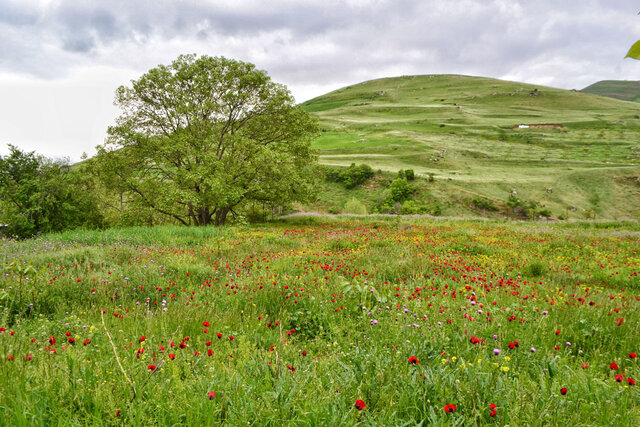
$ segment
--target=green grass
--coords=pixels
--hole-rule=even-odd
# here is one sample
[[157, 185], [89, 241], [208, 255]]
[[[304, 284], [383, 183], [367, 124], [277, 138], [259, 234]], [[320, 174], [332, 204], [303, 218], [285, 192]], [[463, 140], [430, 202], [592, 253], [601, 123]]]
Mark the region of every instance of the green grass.
[[603, 96], [627, 101], [640, 102], [640, 81], [634, 81], [608, 80], [604, 80], [595, 83], [581, 90], [582, 92], [601, 96]]
[[[1, 425], [245, 425], [486, 425], [636, 425], [640, 424], [640, 385], [629, 385], [628, 378], [640, 379], [640, 365], [628, 354], [640, 352], [640, 225], [636, 222], [513, 223], [496, 220], [431, 220], [391, 217], [344, 222], [332, 217], [311, 219], [296, 217], [261, 226], [214, 228], [157, 227], [68, 232], [20, 242], [3, 240], [1, 259], [4, 270], [0, 278], [0, 416]], [[359, 411], [354, 406], [357, 399], [365, 401], [366, 409]], [[456, 413], [445, 413], [444, 405], [456, 404]], [[420, 362], [414, 366], [407, 362], [412, 355]], [[496, 404], [495, 418], [491, 416], [490, 404]], [[473, 345], [471, 336], [484, 341]]]
[[[438, 198], [445, 207], [444, 215], [482, 215], [467, 202], [478, 196], [486, 197], [498, 204], [503, 203], [514, 188], [520, 195], [546, 205], [555, 217], [562, 215], [580, 219], [587, 212], [593, 212], [598, 219], [640, 219], [640, 169], [640, 105], [578, 92], [484, 78], [452, 75], [427, 75], [374, 80], [344, 88], [306, 102], [302, 105], [320, 119], [322, 134], [314, 143], [321, 164], [343, 167], [354, 163], [367, 163], [376, 170], [392, 174], [401, 169], [413, 169], [422, 178], [434, 174], [435, 183], [418, 180], [416, 185]], [[330, 208], [325, 202], [336, 194], [336, 189], [329, 185], [321, 185], [319, 202], [305, 208], [325, 211]], [[522, 123], [561, 123], [564, 129], [545, 128], [512, 130], [513, 125]], [[343, 200], [352, 198], [346, 189], [332, 207], [339, 209]], [[373, 194], [362, 198], [372, 200], [379, 196]], [[596, 206], [589, 201], [597, 198], [601, 201]], [[538, 96], [529, 95], [538, 88]]]

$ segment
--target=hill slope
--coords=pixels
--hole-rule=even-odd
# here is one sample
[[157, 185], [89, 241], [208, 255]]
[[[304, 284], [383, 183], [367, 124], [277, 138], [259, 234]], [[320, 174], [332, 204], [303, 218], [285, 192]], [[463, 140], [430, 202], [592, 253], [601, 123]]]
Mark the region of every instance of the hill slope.
[[[565, 215], [576, 217], [593, 214], [598, 218], [640, 218], [640, 187], [636, 179], [640, 170], [640, 105], [578, 92], [485, 78], [454, 75], [424, 75], [373, 80], [340, 89], [304, 103], [305, 108], [319, 117], [323, 133], [313, 146], [319, 151], [321, 164], [347, 167], [351, 163], [367, 163], [375, 169], [391, 173], [410, 168], [423, 177], [433, 174], [434, 182], [418, 180], [414, 193], [419, 200], [438, 200], [442, 206], [442, 215], [472, 215], [483, 214], [470, 202], [479, 196], [488, 198], [500, 206], [514, 189], [521, 198], [545, 205], [554, 216]], [[355, 193], [344, 192], [335, 184], [326, 184], [315, 207], [339, 208], [354, 194], [372, 209], [376, 199], [380, 199], [385, 184], [379, 182]], [[562, 123], [563, 129], [547, 128], [511, 129], [515, 124]]]
[[640, 81], [608, 80], [604, 80], [593, 84], [581, 90], [581, 92], [628, 101], [640, 102]]

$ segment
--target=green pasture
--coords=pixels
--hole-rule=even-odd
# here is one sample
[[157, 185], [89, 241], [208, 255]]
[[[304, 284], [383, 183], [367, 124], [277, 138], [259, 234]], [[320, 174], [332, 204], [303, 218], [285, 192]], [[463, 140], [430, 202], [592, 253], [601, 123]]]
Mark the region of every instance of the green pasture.
[[[473, 215], [459, 199], [484, 195], [498, 203], [505, 201], [512, 190], [545, 204], [556, 218], [568, 212], [568, 217], [581, 218], [583, 211], [593, 212], [596, 218], [620, 219], [640, 217], [640, 104], [578, 92], [484, 78], [452, 75], [424, 75], [374, 80], [344, 88], [306, 102], [302, 105], [319, 118], [323, 134], [314, 143], [321, 164], [340, 167], [361, 163], [369, 164], [375, 170], [392, 174], [401, 169], [412, 169], [422, 178], [433, 175], [434, 184], [419, 180], [416, 185], [438, 195], [448, 215]], [[514, 125], [554, 123], [563, 125], [563, 129], [547, 128], [512, 129]], [[321, 185], [319, 200], [328, 199], [332, 190], [327, 186]], [[325, 203], [308, 206], [320, 210], [326, 207]], [[340, 200], [349, 198], [348, 192]]]

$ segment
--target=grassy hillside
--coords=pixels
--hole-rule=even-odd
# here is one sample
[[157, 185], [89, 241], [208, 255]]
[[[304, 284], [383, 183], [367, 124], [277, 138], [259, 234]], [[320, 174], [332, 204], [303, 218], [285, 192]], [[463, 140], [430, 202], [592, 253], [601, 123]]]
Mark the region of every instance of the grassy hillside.
[[640, 81], [608, 80], [604, 80], [593, 84], [583, 89], [582, 92], [596, 95], [618, 99], [627, 101], [640, 102]]
[[[332, 183], [321, 188], [318, 203], [305, 208], [338, 209], [355, 195], [371, 208], [395, 172], [401, 169], [413, 169], [419, 177], [413, 185], [416, 197], [425, 202], [439, 200], [444, 215], [485, 215], [470, 202], [480, 196], [490, 199], [501, 210], [510, 193], [515, 190], [521, 199], [534, 201], [546, 206], [553, 216], [581, 217], [592, 214], [597, 218], [640, 218], [640, 108], [638, 104], [578, 92], [484, 78], [453, 75], [423, 75], [373, 80], [344, 88], [305, 102], [302, 106], [319, 117], [323, 135], [314, 143], [323, 165], [346, 166], [352, 163], [365, 163], [380, 171], [372, 182], [354, 192]], [[560, 123], [563, 129], [537, 128], [511, 130], [515, 124]], [[433, 174], [433, 183], [424, 179]]]

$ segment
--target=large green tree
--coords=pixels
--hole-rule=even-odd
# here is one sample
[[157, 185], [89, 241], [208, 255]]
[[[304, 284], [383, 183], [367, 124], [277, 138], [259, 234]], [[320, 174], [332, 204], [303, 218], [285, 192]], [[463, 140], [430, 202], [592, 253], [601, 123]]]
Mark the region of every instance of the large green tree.
[[252, 64], [219, 57], [182, 55], [169, 65], [160, 65], [150, 70], [128, 86], [117, 88], [115, 104], [123, 110], [115, 125], [109, 128], [107, 142], [98, 148], [95, 165], [106, 184], [120, 192], [125, 191], [140, 203], [185, 224], [206, 225], [211, 223], [224, 224], [228, 214], [243, 202], [252, 201], [283, 204], [290, 201], [306, 199], [312, 193], [314, 153], [311, 149], [311, 141], [318, 133], [317, 121], [295, 104], [292, 96], [285, 86], [273, 82], [265, 71], [259, 70]]
[[89, 175], [84, 172], [82, 166], [71, 167], [66, 161], [54, 161], [31, 152], [24, 152], [16, 147], [9, 145], [10, 153], [6, 156], [0, 156], [0, 221], [3, 225], [3, 233], [18, 237], [28, 237], [39, 233], [62, 230], [81, 226], [88, 227], [98, 227], [102, 225], [103, 218], [98, 209], [94, 190], [95, 186]]

